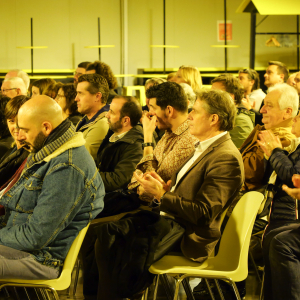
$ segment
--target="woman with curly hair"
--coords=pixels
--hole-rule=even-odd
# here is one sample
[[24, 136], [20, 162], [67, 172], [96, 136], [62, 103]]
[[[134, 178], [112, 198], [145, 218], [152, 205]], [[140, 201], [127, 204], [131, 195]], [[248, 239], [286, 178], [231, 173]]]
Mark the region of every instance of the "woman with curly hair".
[[64, 119], [69, 118], [70, 120], [73, 124], [75, 126], [82, 117], [82, 115], [78, 112], [77, 107], [77, 103], [75, 102], [76, 94], [77, 94], [74, 85], [71, 83], [67, 84], [62, 85], [58, 91], [57, 95], [55, 99], [62, 109]]
[[116, 79], [111, 69], [108, 65], [103, 62], [99, 61], [95, 61], [94, 63], [89, 64], [87, 68], [86, 69], [86, 74], [93, 74], [95, 73], [100, 75], [104, 77], [107, 81], [110, 89], [108, 98], [107, 103], [107, 105], [111, 103], [113, 98], [117, 95], [114, 90], [115, 89], [117, 88], [118, 84]]

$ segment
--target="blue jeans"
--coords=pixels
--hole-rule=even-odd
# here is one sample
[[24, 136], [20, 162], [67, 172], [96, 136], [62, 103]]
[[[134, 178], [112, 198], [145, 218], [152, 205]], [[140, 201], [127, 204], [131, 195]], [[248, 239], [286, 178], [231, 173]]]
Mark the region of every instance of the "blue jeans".
[[59, 275], [59, 271], [47, 266], [41, 264], [36, 261], [29, 253], [11, 248], [6, 246], [0, 245], [0, 279], [23, 279], [30, 280], [51, 279], [56, 279]]

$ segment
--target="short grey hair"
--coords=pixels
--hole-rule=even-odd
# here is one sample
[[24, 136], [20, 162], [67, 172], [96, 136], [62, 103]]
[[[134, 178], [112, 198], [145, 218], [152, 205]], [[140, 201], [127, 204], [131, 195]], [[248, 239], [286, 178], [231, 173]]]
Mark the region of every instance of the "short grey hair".
[[197, 97], [191, 86], [186, 83], [180, 83], [180, 84], [182, 87], [189, 101], [189, 108], [191, 108], [194, 104], [197, 98]]
[[22, 94], [25, 95], [27, 95], [27, 91], [24, 81], [19, 77], [10, 77], [12, 78], [8, 78], [3, 81], [4, 82], [10, 82], [10, 87], [12, 88], [16, 88], [20, 89]]
[[292, 108], [292, 112], [291, 117], [295, 117], [297, 114], [299, 106], [299, 96], [296, 89], [293, 87], [285, 83], [279, 83], [268, 89], [269, 92], [278, 91], [281, 93], [280, 98], [279, 96], [278, 103], [281, 111], [282, 110], [290, 107]]
[[17, 76], [15, 76], [21, 78], [24, 82], [27, 90], [29, 89], [30, 81], [30, 79], [27, 73], [19, 69], [14, 69], [12, 70], [11, 70], [7, 73], [12, 72], [16, 72], [17, 74]]
[[152, 86], [160, 84], [167, 81], [166, 79], [160, 78], [152, 78], [148, 79], [145, 83], [145, 87], [146, 89], [147, 85], [151, 84]]

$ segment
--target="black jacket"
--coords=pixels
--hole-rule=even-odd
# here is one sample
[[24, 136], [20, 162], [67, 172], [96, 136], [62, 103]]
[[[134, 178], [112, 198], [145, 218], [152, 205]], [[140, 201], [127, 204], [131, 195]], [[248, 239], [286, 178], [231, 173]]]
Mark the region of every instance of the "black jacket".
[[106, 136], [102, 142], [98, 151], [96, 163], [105, 186], [105, 191], [108, 192], [126, 188], [130, 181], [137, 164], [143, 156], [142, 144], [144, 140], [143, 131], [141, 125], [137, 125], [128, 131], [124, 137], [114, 143], [109, 143], [109, 138], [113, 135], [113, 131], [109, 130]]
[[30, 153], [23, 148], [18, 149], [17, 150], [15, 145], [15, 148], [12, 150], [13, 152], [0, 161], [0, 187], [4, 184], [14, 175], [17, 170], [27, 157]]
[[12, 144], [14, 140], [12, 136], [10, 135], [8, 136], [0, 139], [0, 157], [1, 161], [2, 159], [6, 154], [9, 150], [12, 151]]
[[297, 222], [298, 209], [297, 200], [295, 200], [284, 191], [282, 189], [282, 185], [285, 184], [290, 188], [294, 188], [292, 181], [292, 176], [295, 174], [300, 174], [300, 145], [294, 152], [290, 154], [282, 149], [276, 148], [273, 150], [271, 155], [267, 163], [264, 179], [264, 183], [267, 183], [270, 176], [273, 170], [277, 172], [277, 178], [275, 184], [275, 189], [276, 193], [272, 202], [271, 213], [270, 218], [270, 222], [281, 221]]

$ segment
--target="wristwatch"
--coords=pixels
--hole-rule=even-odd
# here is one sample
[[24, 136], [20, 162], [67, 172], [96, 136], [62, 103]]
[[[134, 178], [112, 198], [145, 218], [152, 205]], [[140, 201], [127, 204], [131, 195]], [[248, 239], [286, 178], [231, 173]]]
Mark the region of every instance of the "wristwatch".
[[150, 142], [152, 143], [148, 142], [150, 143], [142, 143], [142, 149], [146, 148], [144, 147], [149, 147], [150, 146], [154, 148], [154, 143]]

